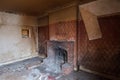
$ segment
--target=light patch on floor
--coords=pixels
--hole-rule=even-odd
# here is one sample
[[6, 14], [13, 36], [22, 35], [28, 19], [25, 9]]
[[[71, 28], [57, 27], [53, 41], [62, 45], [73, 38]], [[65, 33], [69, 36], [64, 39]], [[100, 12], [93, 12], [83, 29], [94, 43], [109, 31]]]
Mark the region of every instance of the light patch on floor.
[[30, 59], [15, 63], [3, 66], [0, 67], [0, 80], [109, 80], [111, 79], [107, 79], [96, 75], [81, 71], [77, 72], [73, 72], [68, 75], [65, 75], [61, 73], [56, 73], [46, 71], [45, 67], [41, 65], [42, 60], [37, 57], [35, 58]]

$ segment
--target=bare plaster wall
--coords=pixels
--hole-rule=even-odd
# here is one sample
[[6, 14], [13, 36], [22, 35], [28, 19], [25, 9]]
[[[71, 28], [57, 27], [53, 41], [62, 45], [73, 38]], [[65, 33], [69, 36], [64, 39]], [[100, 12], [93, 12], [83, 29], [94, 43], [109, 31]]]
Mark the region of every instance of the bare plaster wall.
[[116, 13], [120, 12], [120, 0], [96, 0], [98, 1], [94, 1], [83, 5], [78, 6], [81, 8], [85, 8], [84, 9], [89, 11], [95, 15], [98, 16], [110, 14]]
[[118, 13], [116, 14], [120, 13], [120, 1], [118, 0], [96, 0], [98, 1], [94, 1], [86, 4], [80, 5], [79, 4], [79, 9], [81, 13], [81, 15], [85, 24], [86, 29], [89, 39], [90, 40], [97, 39], [102, 37], [102, 35], [98, 22], [98, 20], [97, 20], [99, 16], [101, 16], [114, 14]]
[[49, 17], [47, 16], [43, 17], [38, 19], [38, 25], [39, 27], [48, 26], [49, 24]]
[[85, 24], [86, 31], [88, 35], [89, 40], [93, 40], [97, 39], [102, 38], [102, 34], [101, 31], [98, 20], [97, 21], [97, 16], [87, 10], [81, 9], [81, 13], [83, 20]]
[[[16, 60], [24, 58], [30, 56], [36, 55], [36, 49], [35, 51], [36, 45], [35, 46], [36, 42], [35, 35], [36, 35], [35, 30], [37, 23], [37, 19], [34, 17], [28, 16], [24, 16], [20, 15], [12, 14], [1, 12], [0, 13], [0, 64], [5, 63], [7, 62]], [[21, 29], [24, 27], [29, 27], [31, 31], [31, 33], [30, 31], [31, 37], [29, 38], [22, 38], [21, 31]]]
[[76, 20], [77, 18], [76, 14], [77, 14], [76, 10], [77, 10], [76, 6], [72, 6], [72, 7], [65, 8], [61, 10], [56, 11], [50, 14], [49, 15], [49, 24], [53, 24], [58, 22], [69, 21]]

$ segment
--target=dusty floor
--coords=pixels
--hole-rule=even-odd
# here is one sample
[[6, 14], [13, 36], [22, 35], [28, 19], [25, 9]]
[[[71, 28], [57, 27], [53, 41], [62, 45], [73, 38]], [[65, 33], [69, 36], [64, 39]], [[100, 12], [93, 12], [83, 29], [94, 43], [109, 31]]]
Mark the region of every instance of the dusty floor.
[[43, 67], [40, 66], [41, 62], [42, 62], [41, 59], [37, 58], [32, 58], [34, 59], [30, 59], [15, 63], [9, 65], [3, 66], [0, 67], [0, 80], [109, 80], [111, 79], [106, 79], [102, 77], [95, 75], [85, 72], [81, 71], [77, 72], [73, 72], [70, 74], [65, 76], [61, 74], [57, 74], [50, 72], [45, 72]]

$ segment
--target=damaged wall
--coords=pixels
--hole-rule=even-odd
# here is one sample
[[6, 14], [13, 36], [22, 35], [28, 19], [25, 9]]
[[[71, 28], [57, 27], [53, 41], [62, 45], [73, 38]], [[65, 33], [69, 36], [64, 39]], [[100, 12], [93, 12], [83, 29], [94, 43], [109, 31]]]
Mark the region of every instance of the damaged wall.
[[77, 24], [76, 26], [77, 22], [77, 8], [76, 6], [73, 6], [69, 7], [55, 11], [49, 14], [49, 38], [50, 40], [61, 41], [74, 41], [74, 67], [75, 67], [77, 62], [75, 61], [77, 61], [76, 48], [76, 30]]
[[[37, 21], [35, 17], [27, 16], [25, 16], [13, 14], [2, 12], [0, 12], [0, 62], [2, 66], [2, 63], [7, 63], [5, 62], [9, 63], [9, 62], [18, 60], [24, 58], [30, 57], [36, 55], [36, 35], [35, 37], [36, 33], [35, 33], [36, 31]], [[29, 31], [30, 35], [28, 38], [22, 38], [22, 28], [28, 28], [30, 32]]]
[[[81, 7], [79, 8], [84, 8], [84, 9], [89, 11], [93, 13], [93, 14], [97, 16], [97, 18], [102, 34], [102, 38], [101, 38], [94, 40], [90, 40], [88, 39], [88, 35], [86, 31], [85, 25], [83, 21], [84, 20], [80, 20], [79, 22], [78, 31], [78, 53], [79, 59], [78, 57], [79, 65], [93, 71], [97, 71], [98, 72], [107, 74], [117, 76], [117, 77], [120, 76], [120, 63], [119, 65], [120, 57], [120, 40], [119, 36], [120, 32], [119, 26], [120, 26], [119, 20], [120, 22], [120, 13], [119, 15], [120, 10], [120, 6], [118, 5], [120, 2], [119, 0], [97, 0], [99, 1], [94, 1], [94, 2], [79, 6]], [[89, 19], [88, 20], [89, 22]]]
[[38, 48], [39, 56], [44, 57], [42, 58], [46, 57], [47, 53], [47, 42], [49, 39], [49, 29], [48, 31], [49, 25], [49, 20], [48, 16], [45, 16], [38, 19]]
[[50, 34], [49, 37], [50, 35], [50, 40], [70, 40], [75, 41], [76, 39], [76, 18], [77, 20], [76, 11], [76, 7], [71, 7], [67, 8], [64, 9], [60, 10], [59, 10], [50, 14], [49, 15], [49, 30]]
[[119, 28], [120, 24], [119, 22], [120, 20], [120, 16], [116, 15], [112, 16], [106, 17], [102, 17], [98, 19], [103, 36], [101, 39], [93, 40], [89, 40], [87, 36], [87, 34], [84, 23], [82, 22], [84, 21], [80, 21], [79, 23], [79, 27], [78, 30], [79, 28], [78, 36], [81, 36], [79, 37], [78, 38], [78, 45], [79, 43], [78, 48], [79, 48], [78, 51], [79, 57], [78, 62], [79, 60], [79, 65], [80, 65], [86, 68], [94, 71], [98, 71], [99, 72], [108, 74], [116, 76], [120, 76], [119, 69], [120, 71], [120, 63], [119, 65], [120, 58], [119, 60], [120, 54], [120, 40], [119, 36], [120, 32]]
[[104, 15], [115, 14], [120, 12], [120, 0], [96, 0], [98, 1], [94, 1], [87, 4], [81, 5], [79, 7], [89, 11], [95, 15], [98, 16]]
[[38, 27], [42, 27], [50, 25], [49, 24], [49, 16], [43, 16], [45, 17], [38, 18]]

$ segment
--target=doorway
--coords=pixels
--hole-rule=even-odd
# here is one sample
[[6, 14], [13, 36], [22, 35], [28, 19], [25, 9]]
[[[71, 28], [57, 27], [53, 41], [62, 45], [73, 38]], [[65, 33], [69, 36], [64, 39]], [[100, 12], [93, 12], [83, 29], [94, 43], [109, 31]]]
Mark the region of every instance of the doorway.
[[47, 41], [49, 37], [47, 36], [49, 35], [48, 32], [48, 26], [44, 26], [46, 27], [38, 27], [38, 43], [39, 55], [40, 57], [45, 58], [47, 55]]

